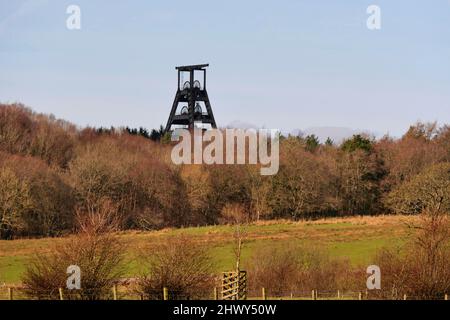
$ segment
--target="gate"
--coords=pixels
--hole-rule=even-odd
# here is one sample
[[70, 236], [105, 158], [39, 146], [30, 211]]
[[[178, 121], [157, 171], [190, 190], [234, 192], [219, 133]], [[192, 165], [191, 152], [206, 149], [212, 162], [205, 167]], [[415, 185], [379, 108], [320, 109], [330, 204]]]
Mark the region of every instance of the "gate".
[[240, 270], [241, 271], [223, 272], [222, 275], [222, 288], [221, 292], [223, 300], [247, 300], [247, 272]]

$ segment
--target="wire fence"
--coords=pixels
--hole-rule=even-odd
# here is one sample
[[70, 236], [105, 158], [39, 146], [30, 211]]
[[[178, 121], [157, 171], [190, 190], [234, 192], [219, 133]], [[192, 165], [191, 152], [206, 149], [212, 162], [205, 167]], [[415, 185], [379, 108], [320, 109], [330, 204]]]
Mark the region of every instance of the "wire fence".
[[[184, 290], [170, 290], [170, 288], [163, 288], [160, 290], [146, 290], [146, 292], [138, 292], [133, 286], [116, 285], [111, 288], [87, 290], [86, 289], [76, 290], [70, 290], [61, 288], [36, 291], [31, 291], [26, 288], [18, 286], [12, 287], [4, 286], [0, 286], [0, 300], [221, 300], [220, 288], [214, 288], [210, 290], [192, 292]], [[425, 300], [449, 300], [448, 294], [430, 295], [411, 295], [388, 292], [380, 290], [368, 291], [347, 291], [343, 290], [329, 291], [314, 290], [308, 291], [296, 291], [271, 293], [270, 289], [262, 288], [258, 294], [257, 290], [252, 290], [248, 295], [247, 300]]]

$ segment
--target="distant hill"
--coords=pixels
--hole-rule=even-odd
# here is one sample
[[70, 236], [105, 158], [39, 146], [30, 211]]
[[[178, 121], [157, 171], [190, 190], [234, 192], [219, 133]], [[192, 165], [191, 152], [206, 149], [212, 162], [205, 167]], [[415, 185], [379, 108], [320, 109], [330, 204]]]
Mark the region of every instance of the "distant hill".
[[225, 126], [225, 128], [232, 129], [259, 129], [260, 127], [251, 123], [246, 122], [238, 120], [234, 120]]
[[[377, 137], [379, 135], [368, 130], [360, 129], [355, 129], [343, 127], [310, 127], [305, 129], [281, 130], [283, 135], [306, 136], [314, 134], [319, 138], [320, 142], [325, 142], [329, 136], [332, 139], [334, 143], [339, 144], [344, 140], [349, 138], [356, 134], [364, 134]], [[258, 126], [250, 123], [236, 120], [229, 123], [226, 128], [256, 129], [260, 128]]]

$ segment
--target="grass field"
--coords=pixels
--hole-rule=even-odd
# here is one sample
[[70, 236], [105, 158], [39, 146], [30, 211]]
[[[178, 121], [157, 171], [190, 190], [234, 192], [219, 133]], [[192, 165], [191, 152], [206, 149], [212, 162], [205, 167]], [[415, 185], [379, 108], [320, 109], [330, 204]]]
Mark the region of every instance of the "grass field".
[[[354, 264], [370, 264], [374, 253], [381, 247], [402, 246], [412, 234], [408, 226], [418, 218], [410, 216], [379, 216], [375, 217], [359, 217], [326, 219], [308, 222], [276, 221], [269, 221], [253, 224], [246, 227], [246, 237], [241, 264], [245, 267], [256, 248], [267, 246], [283, 246], [287, 244], [298, 244], [323, 248], [328, 251], [331, 256], [349, 259]], [[143, 250], [161, 241], [167, 241], [172, 236], [184, 233], [200, 243], [206, 244], [214, 261], [216, 271], [226, 271], [234, 267], [233, 239], [234, 227], [230, 226], [210, 226], [180, 229], [167, 229], [159, 231], [149, 232], [130, 231], [118, 234], [128, 245], [127, 255], [129, 260], [127, 272], [129, 276], [136, 276], [142, 272], [140, 265], [136, 260], [136, 256]], [[44, 239], [29, 239], [9, 241], [0, 241], [0, 284], [19, 284], [27, 263], [27, 259], [34, 254], [43, 254], [52, 250], [54, 246], [68, 238], [46, 238]]]

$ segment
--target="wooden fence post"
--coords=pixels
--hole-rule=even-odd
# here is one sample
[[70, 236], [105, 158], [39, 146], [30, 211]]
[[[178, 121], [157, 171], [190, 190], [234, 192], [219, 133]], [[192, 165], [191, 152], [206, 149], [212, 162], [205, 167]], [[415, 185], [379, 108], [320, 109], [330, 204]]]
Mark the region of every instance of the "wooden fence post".
[[312, 290], [312, 300], [316, 300], [316, 295], [315, 290]]
[[403, 296], [403, 300], [407, 300], [407, 295], [405, 293]]
[[266, 294], [266, 290], [263, 286], [262, 291], [262, 298], [263, 300], [267, 300]]
[[168, 288], [164, 287], [163, 290], [163, 300], [169, 300]]
[[448, 294], [445, 294], [444, 299], [444, 300], [448, 300]]
[[362, 294], [360, 291], [358, 295], [358, 300], [362, 300]]
[[59, 288], [59, 292], [60, 300], [64, 300], [63, 293], [63, 289], [61, 288]]
[[218, 300], [218, 292], [217, 287], [214, 287], [214, 300]]
[[337, 290], [337, 299], [340, 299], [340, 290]]
[[113, 300], [117, 300], [117, 286], [118, 285], [114, 284], [112, 289], [113, 293]]
[[13, 288], [9, 287], [8, 288], [8, 298], [9, 300], [13, 300]]

